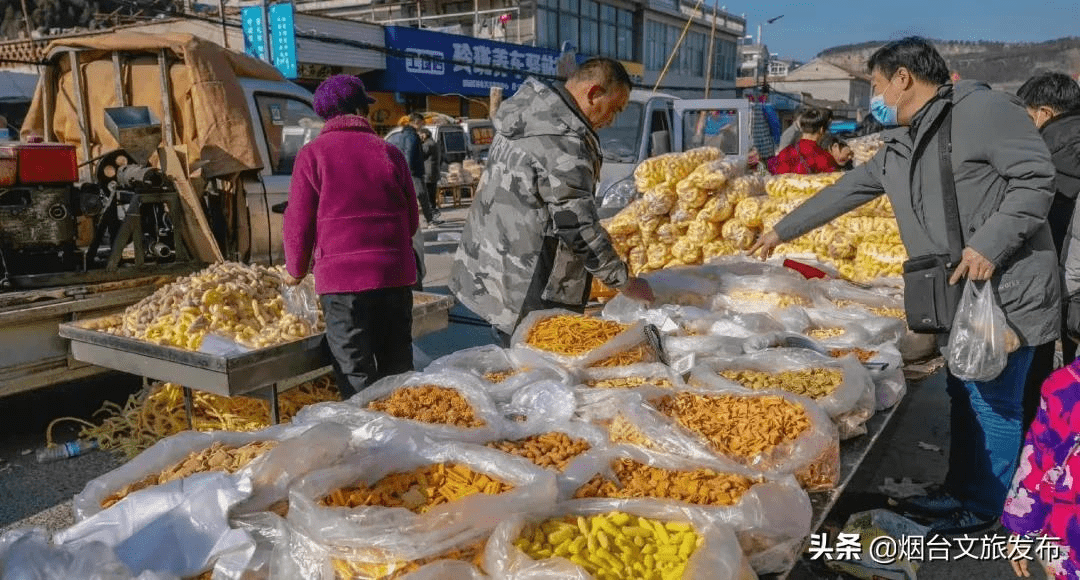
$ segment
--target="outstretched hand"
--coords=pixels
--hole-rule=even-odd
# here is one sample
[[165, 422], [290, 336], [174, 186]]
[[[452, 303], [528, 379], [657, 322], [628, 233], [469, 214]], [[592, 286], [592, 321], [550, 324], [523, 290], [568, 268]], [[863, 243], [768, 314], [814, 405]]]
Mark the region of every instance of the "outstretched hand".
[[628, 282], [626, 286], [620, 291], [627, 297], [636, 300], [648, 303], [652, 303], [655, 298], [653, 291], [647, 281], [638, 277], [632, 277]]
[[747, 254], [750, 256], [755, 256], [763, 260], [769, 258], [774, 250], [782, 242], [774, 230], [770, 230], [761, 235], [758, 239], [748, 251]]

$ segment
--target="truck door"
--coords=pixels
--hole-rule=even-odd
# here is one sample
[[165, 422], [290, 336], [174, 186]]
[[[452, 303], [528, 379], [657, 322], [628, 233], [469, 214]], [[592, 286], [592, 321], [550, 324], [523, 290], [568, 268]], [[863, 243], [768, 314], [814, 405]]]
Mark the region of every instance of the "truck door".
[[676, 151], [684, 151], [705, 146], [716, 147], [727, 155], [747, 156], [751, 147], [751, 109], [748, 101], [741, 99], [712, 99], [708, 100], [674, 100], [675, 120], [674, 124], [675, 136], [674, 143]]
[[[252, 260], [277, 265], [284, 264], [284, 256], [282, 232], [283, 214], [275, 209], [287, 201], [293, 166], [297, 154], [302, 146], [317, 136], [321, 130], [323, 122], [314, 111], [309, 101], [296, 96], [269, 92], [254, 92], [255, 115], [262, 133], [260, 147], [263, 151], [264, 166], [260, 175], [262, 204], [257, 198], [259, 194], [248, 191], [252, 238]], [[261, 215], [264, 206], [267, 212]]]

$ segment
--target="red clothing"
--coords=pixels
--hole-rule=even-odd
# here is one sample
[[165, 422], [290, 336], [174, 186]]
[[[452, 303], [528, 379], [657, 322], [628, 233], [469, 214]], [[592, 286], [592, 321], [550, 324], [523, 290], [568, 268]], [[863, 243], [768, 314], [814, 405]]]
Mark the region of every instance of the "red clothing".
[[284, 220], [283, 234], [287, 271], [297, 279], [307, 273], [313, 254], [316, 290], [320, 294], [363, 292], [372, 289], [410, 286], [416, 282], [416, 264], [410, 238], [418, 229], [418, 212], [411, 174], [402, 153], [376, 135], [364, 117], [348, 115], [329, 119], [318, 137], [301, 149], [296, 158]]
[[795, 173], [800, 174], [827, 173], [839, 171], [840, 169], [832, 155], [810, 139], [801, 139], [794, 144], [784, 149], [778, 154], [765, 162], [771, 174]]

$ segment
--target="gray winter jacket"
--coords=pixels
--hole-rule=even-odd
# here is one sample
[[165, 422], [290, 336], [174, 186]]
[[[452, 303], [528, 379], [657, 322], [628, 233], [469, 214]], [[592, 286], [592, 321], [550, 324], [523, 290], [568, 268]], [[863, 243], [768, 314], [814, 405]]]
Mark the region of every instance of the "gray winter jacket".
[[[884, 132], [885, 145], [875, 157], [805, 202], [774, 227], [781, 240], [791, 240], [883, 194], [888, 194], [895, 212], [903, 242], [910, 257], [949, 253], [943, 205], [937, 135], [929, 133], [935, 119], [946, 113], [946, 103], [953, 102], [951, 158], [964, 243], [995, 264], [993, 283], [1008, 322], [1024, 345], [1040, 345], [1058, 338], [1061, 292], [1056, 253], [1046, 218], [1054, 195], [1054, 169], [1048, 149], [1018, 100], [1006, 93], [990, 90], [988, 85], [974, 80], [940, 86], [937, 96], [918, 113], [912, 125]], [[924, 154], [917, 160], [911, 160], [917, 144], [927, 140]]]
[[614, 250], [607, 233], [600, 224], [594, 199], [594, 187], [600, 171], [601, 157], [598, 137], [567, 92], [529, 77], [514, 96], [502, 103], [494, 120], [496, 132], [482, 180], [478, 186], [452, 266], [449, 287], [461, 303], [509, 335], [529, 309], [555, 306], [581, 308], [588, 298], [590, 272], [612, 288], [622, 289], [629, 279], [626, 264]]

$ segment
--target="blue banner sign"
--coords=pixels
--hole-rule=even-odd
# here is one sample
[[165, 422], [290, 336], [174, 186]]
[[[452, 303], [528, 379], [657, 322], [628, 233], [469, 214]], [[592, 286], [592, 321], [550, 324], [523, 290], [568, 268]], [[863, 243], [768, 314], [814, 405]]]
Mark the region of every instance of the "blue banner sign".
[[271, 4], [268, 9], [269, 33], [270, 46], [269, 55], [265, 43], [263, 13], [261, 6], [249, 6], [241, 8], [245, 53], [258, 59], [270, 62], [287, 78], [297, 78], [297, 56], [293, 6], [291, 2]]
[[406, 53], [400, 56], [393, 54], [386, 57], [386, 71], [371, 74], [371, 90], [434, 94], [488, 95], [491, 87], [500, 87], [509, 95], [514, 93], [525, 78], [532, 75], [556, 76], [559, 53], [553, 50], [487, 40], [408, 27], [386, 26], [385, 31], [386, 48]]

